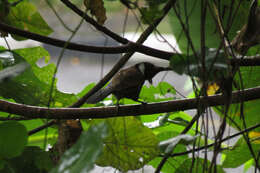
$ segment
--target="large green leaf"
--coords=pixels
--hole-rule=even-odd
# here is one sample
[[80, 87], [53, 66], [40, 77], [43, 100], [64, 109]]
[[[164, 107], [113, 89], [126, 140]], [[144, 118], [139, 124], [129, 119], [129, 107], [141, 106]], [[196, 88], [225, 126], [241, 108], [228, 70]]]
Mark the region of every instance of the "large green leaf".
[[[11, 52], [14, 59], [14, 65], [20, 62], [25, 62], [30, 64], [30, 68], [28, 68], [21, 74], [16, 77], [1, 83], [0, 88], [1, 88], [0, 93], [4, 98], [11, 99], [15, 100], [17, 102], [32, 105], [37, 105], [46, 106], [48, 103], [50, 95], [51, 84], [53, 75], [55, 70], [55, 64], [50, 64], [45, 66], [41, 68], [36, 64], [39, 59], [44, 57], [49, 59], [49, 55], [47, 51], [41, 47], [32, 48], [20, 49]], [[54, 105], [52, 106], [59, 107], [64, 107], [69, 105], [76, 100], [75, 95], [71, 94], [66, 94], [61, 92], [56, 89], [56, 80], [55, 80], [53, 92], [54, 98]]]
[[[234, 168], [238, 167], [246, 162], [251, 159], [252, 159], [252, 156], [248, 146], [246, 142], [242, 136], [236, 143], [234, 146], [232, 150], [228, 150], [223, 152], [226, 154], [226, 157], [223, 164], [223, 167], [228, 168]], [[257, 155], [260, 150], [260, 144], [254, 144], [252, 141], [251, 143], [254, 154], [255, 152], [256, 157]], [[259, 165], [260, 163], [260, 162], [258, 163]]]
[[105, 120], [109, 126], [109, 130], [110, 134], [104, 141], [105, 146], [103, 154], [100, 157], [97, 162], [98, 165], [103, 166], [111, 166], [125, 172], [126, 171], [139, 169], [145, 165], [155, 157], [156, 157], [159, 152], [158, 147], [158, 140], [152, 132], [152, 130], [142, 125], [140, 121], [134, 117], [129, 117], [125, 118], [113, 118]]
[[22, 153], [27, 142], [28, 137], [26, 128], [21, 124], [17, 122], [13, 121], [9, 121], [0, 124], [0, 158], [12, 158], [17, 156], [21, 154]]
[[[53, 127], [54, 128], [50, 128], [40, 131], [29, 136], [28, 139], [27, 146], [37, 146], [42, 148], [45, 149], [44, 143], [44, 142], [48, 142], [46, 143], [52, 145], [57, 142], [56, 141], [58, 133], [57, 132], [57, 128]], [[31, 120], [19, 121], [19, 123], [23, 124], [26, 128], [28, 132], [39, 127], [43, 125], [47, 122], [40, 119], [35, 119]], [[10, 113], [0, 112], [0, 117], [10, 117]], [[19, 117], [16, 115], [12, 115], [11, 117]], [[10, 100], [8, 101], [12, 101], [14, 100]]]
[[[5, 18], [5, 22], [13, 26], [21, 29], [24, 30], [36, 33], [43, 35], [48, 35], [53, 32], [51, 28], [48, 25], [41, 16], [36, 7], [32, 4], [28, 2], [24, 1], [22, 1], [15, 6], [11, 6], [10, 11], [6, 19]], [[14, 35], [12, 35], [13, 37], [14, 38], [18, 40], [24, 40], [25, 38]]]
[[24, 151], [20, 156], [7, 160], [5, 161], [8, 162], [3, 170], [0, 170], [0, 173], [12, 173], [11, 168], [16, 173], [33, 172], [31, 173], [41, 172], [43, 173], [49, 171], [53, 166], [49, 153], [46, 152], [37, 147], [26, 147]]
[[[177, 7], [181, 18], [183, 23], [185, 23], [189, 30], [190, 38], [196, 51], [201, 48], [201, 5], [202, 0], [193, 1], [195, 0], [186, 0], [184, 1], [177, 1], [175, 6]], [[221, 4], [217, 4], [217, 6], [220, 10], [220, 16], [222, 17], [224, 29], [228, 28], [227, 26], [231, 24], [231, 28], [228, 34], [230, 40], [232, 40], [236, 33], [246, 22], [249, 9], [250, 3], [249, 1], [241, 1], [241, 5], [239, 1], [224, 0], [226, 1], [218, 1]], [[217, 26], [215, 22], [209, 9], [207, 9], [207, 13], [205, 17], [206, 18], [205, 25], [205, 31], [206, 47], [218, 48], [222, 41], [219, 35]], [[172, 9], [169, 19], [172, 29], [174, 35], [182, 52], [187, 53], [188, 44], [187, 37], [176, 14]], [[233, 18], [233, 23], [229, 22], [230, 17], [228, 16], [231, 14]], [[212, 3], [217, 1], [208, 1], [210, 7]], [[236, 17], [233, 17], [234, 13]], [[188, 24], [186, 23], [188, 18]]]
[[82, 133], [80, 138], [70, 149], [65, 152], [60, 161], [60, 164], [50, 172], [53, 173], [63, 173], [67, 172], [74, 173], [84, 173], [88, 172], [94, 167], [94, 163], [102, 151], [103, 147], [103, 138], [106, 137], [107, 133], [107, 126], [105, 123], [101, 123], [96, 125], [91, 126], [88, 130]]

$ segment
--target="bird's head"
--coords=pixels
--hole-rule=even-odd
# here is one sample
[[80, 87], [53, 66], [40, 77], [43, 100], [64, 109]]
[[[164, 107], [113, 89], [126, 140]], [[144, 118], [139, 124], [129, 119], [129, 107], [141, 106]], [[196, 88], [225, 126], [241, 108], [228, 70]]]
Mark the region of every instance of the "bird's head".
[[148, 80], [151, 85], [152, 83], [152, 78], [158, 73], [162, 71], [167, 71], [172, 70], [171, 68], [167, 67], [163, 67], [155, 66], [154, 64], [147, 62], [144, 62], [136, 64], [136, 67], [141, 71], [144, 76], [145, 80]]

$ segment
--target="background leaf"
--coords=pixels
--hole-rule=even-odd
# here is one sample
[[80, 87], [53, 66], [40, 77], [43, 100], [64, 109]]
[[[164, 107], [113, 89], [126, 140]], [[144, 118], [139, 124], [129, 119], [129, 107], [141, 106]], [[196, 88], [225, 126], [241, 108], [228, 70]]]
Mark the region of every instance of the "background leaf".
[[[49, 58], [48, 52], [44, 49], [40, 47], [34, 48], [28, 48], [15, 50], [13, 53], [14, 57], [14, 64], [21, 62], [25, 62], [30, 64], [30, 68], [27, 68], [24, 73], [21, 74], [16, 77], [4, 82], [0, 86], [0, 93], [3, 97], [8, 99], [12, 99], [19, 103], [22, 103], [30, 105], [34, 105], [47, 106], [49, 100], [52, 78], [55, 68], [55, 64], [50, 64], [45, 66], [41, 68], [36, 64], [39, 59], [44, 57]], [[53, 106], [58, 107], [62, 107], [70, 105], [72, 102], [76, 101], [76, 96], [72, 94], [68, 94], [60, 92], [56, 88], [56, 81], [54, 84], [53, 96], [54, 94], [54, 101], [55, 101]]]
[[33, 172], [31, 173], [41, 172], [43, 173], [49, 171], [53, 166], [52, 159], [51, 161], [49, 153], [44, 151], [37, 147], [26, 147], [22, 154], [20, 156], [7, 160], [8, 164], [8, 167], [7, 164], [3, 170], [0, 170], [0, 173], [12, 173], [12, 171], [10, 170], [10, 166], [16, 173]]
[[[8, 24], [18, 28], [24, 30], [43, 35], [47, 36], [48, 35], [53, 32], [52, 30], [44, 20], [38, 12], [36, 7], [32, 4], [26, 1], [22, 1], [15, 6], [10, 7], [10, 11], [5, 21]], [[17, 40], [24, 40], [27, 39], [19, 36], [18, 36], [12, 34], [12, 37]]]
[[110, 134], [104, 141], [105, 147], [103, 153], [97, 161], [97, 164], [101, 166], [111, 166], [125, 172], [129, 170], [135, 170], [141, 168], [156, 156], [159, 152], [158, 147], [158, 141], [156, 137], [150, 129], [142, 125], [140, 121], [134, 117], [127, 117], [125, 118], [113, 118], [105, 120], [108, 125]]
[[[187, 1], [177, 1], [175, 6], [180, 8], [177, 8], [183, 21], [186, 25], [186, 19], [185, 15], [189, 16], [188, 17], [188, 24], [190, 37], [194, 47], [196, 51], [200, 49], [201, 33], [201, 1], [185, 0]], [[228, 20], [230, 11], [228, 10], [232, 9], [232, 15], [236, 14], [235, 15], [231, 28], [228, 34], [231, 41], [238, 30], [240, 30], [242, 26], [246, 23], [247, 19], [247, 14], [249, 10], [250, 2], [246, 1], [241, 2], [241, 4], [237, 1], [225, 0], [227, 1], [219, 1], [218, 7], [220, 8], [221, 13], [219, 14], [222, 18], [224, 25], [223, 23], [224, 30], [232, 23]], [[207, 47], [216, 48], [220, 46], [221, 42], [220, 37], [217, 30], [215, 21], [209, 11], [207, 11], [205, 27], [205, 31], [206, 45]], [[184, 32], [180, 22], [176, 14], [172, 10], [169, 20], [174, 35], [177, 40], [179, 47], [183, 53], [187, 54], [188, 43], [187, 38]], [[213, 2], [208, 1], [210, 6], [211, 6]], [[237, 8], [238, 11], [233, 10]]]
[[15, 157], [19, 155], [23, 152], [24, 148], [27, 143], [27, 141], [28, 137], [26, 128], [20, 123], [19, 123], [15, 121], [9, 121], [0, 124], [0, 158], [11, 158]]
[[[243, 164], [249, 160], [252, 159], [252, 155], [251, 154], [248, 146], [243, 137], [241, 137], [236, 143], [233, 148], [232, 150], [225, 151], [226, 157], [223, 163], [223, 167], [228, 168], [235, 168]], [[255, 144], [251, 143], [254, 152], [257, 156], [257, 154], [260, 150], [260, 144]], [[259, 165], [260, 163], [260, 162], [258, 163]]]

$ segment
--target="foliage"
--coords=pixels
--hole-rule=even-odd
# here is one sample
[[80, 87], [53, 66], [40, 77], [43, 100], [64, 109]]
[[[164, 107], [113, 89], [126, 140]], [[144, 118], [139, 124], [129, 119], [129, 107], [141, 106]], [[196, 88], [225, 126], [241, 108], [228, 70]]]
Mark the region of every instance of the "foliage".
[[[170, 13], [170, 21], [172, 28], [174, 34], [178, 40], [178, 44], [182, 52], [189, 54], [193, 51], [187, 52], [190, 49], [187, 47], [191, 42], [195, 50], [200, 50], [201, 28], [202, 21], [201, 14], [201, 1], [186, 0], [188, 1], [178, 1], [177, 4], [178, 9], [177, 9]], [[219, 1], [218, 8], [221, 13], [219, 14], [222, 20], [224, 29], [228, 28], [228, 35], [231, 40], [232, 40], [238, 30], [240, 30], [243, 25], [247, 20], [247, 15], [250, 3], [249, 1], [244, 1], [240, 4], [237, 0], [232, 5], [231, 1]], [[218, 31], [218, 27], [216, 24], [211, 12], [209, 11], [205, 17], [205, 40], [207, 47], [214, 48], [218, 48], [222, 41]], [[181, 23], [180, 18], [183, 23], [189, 22], [188, 23], [189, 28], [184, 29]], [[229, 15], [234, 15], [234, 19], [232, 22], [231, 28], [229, 28], [230, 23], [230, 19]], [[192, 40], [187, 39], [185, 32], [189, 32], [190, 38]], [[213, 1], [208, 1], [209, 5], [212, 9]], [[232, 10], [233, 7], [238, 7], [237, 10], [239, 11]], [[190, 17], [186, 18], [187, 14]]]
[[[84, 131], [80, 134], [76, 134], [75, 129], [81, 129], [73, 124], [74, 120], [65, 120], [55, 121], [56, 125], [31, 135], [32, 131], [45, 124], [48, 120], [38, 119], [27, 120], [19, 115], [11, 115], [6, 112], [0, 112], [0, 117], [4, 122], [0, 122], [0, 173], [27, 172], [49, 172], [53, 173], [66, 172], [88, 172], [92, 170], [95, 164], [103, 167], [108, 166], [112, 167], [123, 172], [140, 169], [149, 164], [157, 170], [165, 157], [169, 157], [160, 172], [209, 172], [213, 169], [217, 172], [225, 172], [223, 168], [235, 168], [245, 164], [245, 170], [252, 166], [258, 166], [256, 157], [259, 156], [260, 144], [259, 140], [260, 128], [256, 128], [244, 134], [232, 147], [221, 141], [224, 137], [220, 130], [212, 139], [208, 135], [209, 126], [204, 124], [208, 117], [209, 110], [197, 102], [197, 114], [204, 123], [197, 123], [191, 124], [193, 117], [183, 108], [178, 109], [183, 111], [146, 115], [110, 118], [100, 120], [88, 119], [80, 121]], [[250, 10], [250, 1], [223, 1], [198, 1], [186, 0], [176, 2], [171, 8], [169, 20], [174, 35], [182, 52], [174, 54], [169, 61], [173, 71], [179, 74], [189, 76], [193, 81], [194, 94], [205, 95], [196, 83], [207, 83], [208, 95], [219, 93], [229, 98], [228, 92], [250, 88], [259, 87], [259, 67], [235, 67], [229, 62], [239, 53], [232, 49], [232, 40], [241, 41], [236, 39], [239, 30], [247, 23]], [[88, 84], [79, 94], [69, 94], [58, 90], [56, 86], [57, 82], [56, 73], [59, 67], [49, 62], [51, 58], [47, 50], [42, 47], [15, 49], [0, 47], [0, 98], [7, 101], [27, 105], [54, 108], [65, 108], [70, 106], [85, 95], [95, 84]], [[37, 7], [29, 1], [1, 0], [0, 5], [0, 22], [16, 28], [49, 37], [53, 31], [38, 11]], [[225, 100], [226, 105], [214, 107], [214, 111], [222, 118], [225, 123], [239, 131], [259, 124], [259, 99], [237, 104], [231, 104]], [[146, 0], [142, 1], [128, 0], [120, 0], [120, 4], [139, 12], [141, 24], [149, 25], [164, 15], [164, 8], [168, 1], [164, 0]], [[140, 100], [147, 102], [166, 102], [178, 99], [177, 90], [170, 84], [166, 82], [161, 82], [156, 86], [143, 86], [140, 95]], [[84, 0], [82, 3], [87, 14], [89, 12], [102, 29], [107, 18], [108, 4], [115, 0]], [[217, 164], [207, 155], [209, 150], [225, 156], [223, 162]], [[210, 144], [215, 144], [207, 147], [202, 158], [195, 154], [193, 158], [188, 154], [197, 147], [203, 147]], [[82, 106], [89, 108], [107, 105], [105, 101], [116, 102], [115, 98], [113, 97], [94, 105], [86, 104]], [[65, 140], [69, 133], [60, 126], [65, 121], [72, 131], [72, 139]], [[118, 108], [119, 111], [121, 105], [136, 104], [134, 100], [122, 99]], [[246, 55], [257, 55], [259, 47], [250, 48]], [[18, 34], [10, 34], [16, 41], [27, 40]], [[37, 62], [43, 57], [46, 64], [42, 67], [38, 67]], [[203, 16], [203, 3], [207, 2], [206, 5], [208, 12]], [[67, 144], [65, 152], [60, 152], [59, 147]], [[1, 36], [7, 36], [8, 33], [0, 28]], [[225, 41], [231, 44], [229, 48], [225, 45]], [[231, 87], [227, 86], [225, 82], [229, 82]], [[14, 121], [20, 118], [24, 121]], [[222, 28], [226, 34], [221, 33]], [[50, 144], [51, 148], [46, 149]], [[229, 110], [225, 111], [228, 106]]]
[[107, 132], [107, 126], [105, 123], [101, 123], [94, 126], [90, 127], [88, 131], [82, 133], [80, 138], [74, 146], [65, 152], [60, 161], [59, 165], [55, 168], [51, 170], [51, 173], [70, 172], [78, 172], [80, 173], [89, 172], [94, 166], [95, 161], [102, 151], [103, 149], [103, 143], [102, 139], [106, 138]]
[[124, 172], [128, 170], [133, 170], [141, 168], [145, 165], [157, 155], [158, 155], [158, 141], [156, 137], [152, 132], [152, 130], [142, 125], [140, 121], [134, 117], [130, 117], [126, 118], [115, 118], [106, 120], [107, 125], [108, 123], [110, 133], [104, 141], [105, 146], [104, 151], [100, 159], [97, 160], [97, 164], [101, 166], [112, 166]]
[[[7, 16], [4, 20], [6, 23], [21, 29], [32, 32], [37, 33], [44, 35], [48, 35], [53, 32], [52, 31], [52, 30], [48, 25], [37, 11], [37, 8], [32, 4], [25, 1], [24, 1], [15, 6], [11, 6], [9, 10], [9, 12]], [[26, 39], [21, 37], [13, 35], [13, 39], [14, 38], [18, 40], [21, 40]]]
[[[8, 121], [10, 122], [5, 122], [0, 124], [0, 143], [1, 149], [0, 153], [1, 159], [7, 159], [12, 158], [21, 154], [23, 150], [26, 145], [28, 136], [27, 137], [27, 132], [25, 127], [21, 124], [17, 122], [13, 121]], [[8, 131], [8, 133], [4, 132], [7, 131]]]

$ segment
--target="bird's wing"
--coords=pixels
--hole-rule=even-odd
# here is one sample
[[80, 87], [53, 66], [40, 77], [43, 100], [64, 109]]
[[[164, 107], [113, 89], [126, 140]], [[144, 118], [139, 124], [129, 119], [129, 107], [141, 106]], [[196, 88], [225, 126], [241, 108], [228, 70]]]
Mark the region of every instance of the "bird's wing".
[[103, 100], [105, 98], [113, 92], [113, 90], [110, 84], [108, 86], [102, 89], [101, 89], [95, 93], [86, 100], [86, 103], [93, 104]]
[[142, 73], [135, 68], [127, 68], [129, 69], [122, 70], [118, 73], [116, 75], [113, 79], [111, 83], [112, 83], [114, 90], [115, 91], [119, 91], [126, 90], [130, 88], [137, 87], [141, 85], [142, 86], [144, 82], [145, 81]]

